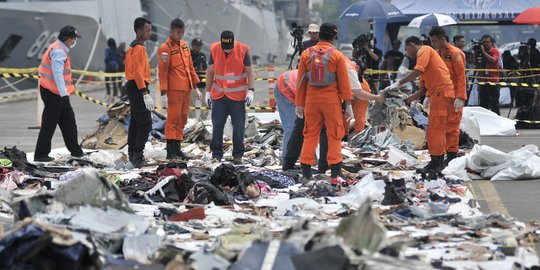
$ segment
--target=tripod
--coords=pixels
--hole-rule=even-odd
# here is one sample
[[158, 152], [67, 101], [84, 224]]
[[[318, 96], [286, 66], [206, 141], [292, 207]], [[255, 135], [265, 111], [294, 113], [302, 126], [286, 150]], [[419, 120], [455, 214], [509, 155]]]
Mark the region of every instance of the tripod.
[[[469, 101], [473, 86], [475, 85], [474, 81], [478, 82], [478, 70], [475, 69], [473, 72], [471, 83], [468, 88], [467, 91], [467, 100], [465, 104], [465, 106], [468, 106]], [[475, 51], [476, 61], [476, 66], [481, 68], [485, 68], [485, 65], [483, 56], [479, 50], [477, 51]]]
[[[295, 34], [294, 37], [293, 46], [295, 49], [291, 57], [290, 64], [289, 62], [288, 70], [292, 70], [293, 61], [294, 61], [296, 54], [301, 55], [304, 49], [303, 46], [302, 39], [302, 35]], [[298, 68], [298, 62], [297, 64], [296, 68]]]

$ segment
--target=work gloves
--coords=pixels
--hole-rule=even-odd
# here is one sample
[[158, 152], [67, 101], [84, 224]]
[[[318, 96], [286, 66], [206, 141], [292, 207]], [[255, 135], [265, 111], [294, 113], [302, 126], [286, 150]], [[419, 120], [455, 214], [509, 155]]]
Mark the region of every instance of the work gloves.
[[295, 113], [297, 117], [303, 119], [304, 117], [304, 107], [296, 107], [295, 109]]
[[430, 102], [430, 97], [425, 96], [427, 97], [424, 98], [423, 104], [424, 110], [427, 110], [425, 111], [429, 110]]
[[194, 90], [196, 94], [196, 98], [197, 100], [201, 100], [202, 96], [202, 95], [201, 91], [197, 88], [194, 88], [196, 89], [192, 89]]
[[345, 108], [344, 117], [345, 117], [347, 121], [351, 121], [353, 117], [353, 114], [352, 105], [346, 105]]
[[146, 107], [149, 111], [155, 110], [154, 109], [155, 107], [153, 99], [151, 98], [149, 94], [144, 94], [143, 96], [143, 100]]
[[463, 109], [464, 105], [464, 100], [463, 100], [456, 98], [454, 102], [454, 108], [456, 112], [458, 112]]
[[246, 106], [250, 106], [253, 101], [254, 97], [254, 92], [253, 90], [249, 90], [248, 92], [245, 100]]
[[208, 89], [205, 94], [205, 99], [208, 107], [211, 107], [212, 101], [211, 97], [210, 92]]
[[389, 86], [384, 89], [385, 90], [394, 90], [399, 89], [401, 85], [399, 81], [399, 80], [395, 82]]

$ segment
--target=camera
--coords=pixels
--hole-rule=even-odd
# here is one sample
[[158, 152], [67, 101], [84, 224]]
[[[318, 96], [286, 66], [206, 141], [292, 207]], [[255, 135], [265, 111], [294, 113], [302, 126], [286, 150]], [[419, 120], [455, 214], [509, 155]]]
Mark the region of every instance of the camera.
[[355, 39], [354, 40], [352, 44], [354, 48], [358, 49], [356, 50], [363, 48], [367, 43], [370, 48], [373, 46], [372, 42], [374, 39], [374, 35], [371, 33], [367, 33], [369, 34], [361, 34]]
[[304, 28], [306, 28], [302, 26], [297, 24], [296, 22], [293, 22], [291, 26], [292, 26], [290, 33], [292, 37], [299, 38], [300, 40], [303, 38], [304, 32]]
[[471, 39], [471, 47], [474, 52], [478, 54], [480, 53], [482, 44], [481, 41], [477, 40]]
[[531, 46], [527, 43], [529, 42], [520, 42], [520, 45], [518, 49], [518, 55], [520, 59], [523, 59], [524, 57], [529, 56], [531, 51]]

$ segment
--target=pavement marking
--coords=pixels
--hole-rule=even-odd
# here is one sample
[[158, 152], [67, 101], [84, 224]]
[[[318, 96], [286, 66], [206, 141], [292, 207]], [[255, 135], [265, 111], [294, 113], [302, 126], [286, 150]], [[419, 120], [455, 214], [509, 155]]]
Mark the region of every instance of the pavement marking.
[[496, 189], [490, 180], [478, 180], [474, 181], [482, 193], [485, 201], [491, 213], [492, 212], [497, 212], [506, 216], [510, 216], [509, 212], [502, 201]]

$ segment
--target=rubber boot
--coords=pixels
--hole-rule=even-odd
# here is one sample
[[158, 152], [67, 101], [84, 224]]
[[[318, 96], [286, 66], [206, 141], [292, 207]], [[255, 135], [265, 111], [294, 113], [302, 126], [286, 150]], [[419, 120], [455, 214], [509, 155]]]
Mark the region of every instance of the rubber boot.
[[459, 153], [455, 152], [448, 152], [446, 155], [446, 159], [444, 161], [444, 167], [448, 166], [449, 162], [454, 159], [457, 158], [457, 154]]
[[439, 156], [437, 156], [431, 155], [431, 159], [429, 163], [423, 168], [420, 168], [415, 171], [418, 173], [434, 173], [436, 174], [441, 172], [444, 168], [443, 161], [444, 157], [443, 155]]
[[302, 173], [302, 178], [305, 179], [312, 179], [311, 166], [312, 165], [302, 164], [301, 163]]
[[167, 140], [166, 143], [166, 151], [167, 153], [166, 158], [167, 160], [171, 160], [178, 159], [178, 157], [176, 153], [176, 148], [175, 141], [171, 140]]
[[133, 155], [133, 159], [131, 160], [132, 164], [135, 168], [140, 168], [146, 166], [147, 164], [145, 161], [144, 157], [143, 152], [135, 152]]
[[191, 159], [191, 157], [185, 154], [181, 149], [181, 141], [178, 140], [173, 142], [175, 143], [176, 156], [181, 159], [185, 161], [187, 161]]

